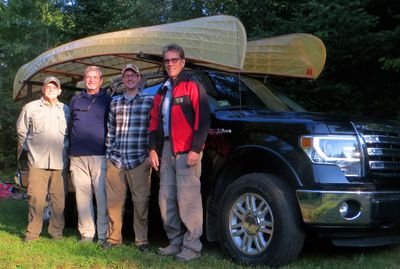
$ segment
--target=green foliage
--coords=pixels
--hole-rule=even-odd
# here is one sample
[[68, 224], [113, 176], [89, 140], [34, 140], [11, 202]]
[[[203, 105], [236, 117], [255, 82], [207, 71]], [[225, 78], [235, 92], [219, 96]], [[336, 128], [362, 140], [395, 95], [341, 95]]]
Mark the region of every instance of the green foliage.
[[[364, 1], [330, 0], [313, 0], [309, 1], [299, 1], [298, 5], [292, 7], [290, 18], [275, 28], [276, 33], [304, 32], [314, 34], [322, 39], [327, 49], [327, 60], [325, 68], [321, 76], [315, 82], [295, 84], [291, 81], [286, 83], [287, 91], [298, 97], [303, 106], [311, 110], [350, 114], [351, 115], [363, 115], [390, 118], [398, 118], [398, 103], [400, 98], [397, 92], [400, 86], [398, 49], [400, 40], [398, 21], [393, 14], [396, 7], [395, 1], [387, 0], [385, 8], [375, 9], [379, 5], [377, 0]], [[392, 13], [387, 13], [387, 9], [392, 9]], [[391, 17], [389, 21], [383, 15]]]
[[70, 29], [71, 36], [75, 39], [96, 34], [131, 28], [141, 27], [168, 22], [169, 18], [166, 16], [167, 10], [171, 9], [169, 1], [147, 0], [149, 1], [133, 1], [121, 0], [117, 1], [109, 0], [100, 0], [96, 1], [86, 0], [77, 0], [72, 2], [74, 4], [65, 6], [65, 17], [74, 22], [74, 27]]
[[19, 115], [19, 106], [12, 104], [10, 96], [4, 95], [0, 100], [0, 105], [1, 109], [0, 114], [0, 168], [1, 174], [9, 172], [15, 168], [16, 162], [16, 156], [17, 152], [16, 149], [17, 139], [14, 128], [16, 119], [15, 115]]
[[65, 26], [61, 22], [61, 11], [57, 9], [55, 1], [34, 1], [14, 0], [0, 3], [0, 92], [3, 96], [0, 100], [0, 171], [6, 172], [14, 170], [16, 165], [16, 142], [15, 123], [20, 111], [21, 104], [14, 104], [11, 99], [14, 77], [18, 68], [49, 48], [65, 41], [62, 39]]

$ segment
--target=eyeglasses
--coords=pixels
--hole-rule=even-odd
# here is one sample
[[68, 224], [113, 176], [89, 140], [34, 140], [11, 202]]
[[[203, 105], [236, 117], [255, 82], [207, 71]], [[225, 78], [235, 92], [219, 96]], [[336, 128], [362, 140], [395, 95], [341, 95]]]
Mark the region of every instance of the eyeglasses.
[[59, 87], [53, 84], [50, 83], [46, 85], [45, 84], [44, 89], [49, 90], [59, 90]]
[[170, 64], [168, 63], [175, 64], [180, 60], [182, 59], [180, 58], [173, 58], [169, 59], [163, 59], [164, 64]]
[[101, 79], [101, 76], [85, 76], [85, 79], [97, 80]]
[[[86, 108], [81, 108], [77, 107], [76, 110], [77, 111], [85, 112], [89, 111], [91, 107], [95, 102], [97, 98], [97, 94], [93, 99], [92, 97], [92, 100], [88, 107]], [[82, 97], [84, 95], [80, 94], [77, 99], [76, 104], [75, 102], [76, 106], [78, 106], [79, 101]]]

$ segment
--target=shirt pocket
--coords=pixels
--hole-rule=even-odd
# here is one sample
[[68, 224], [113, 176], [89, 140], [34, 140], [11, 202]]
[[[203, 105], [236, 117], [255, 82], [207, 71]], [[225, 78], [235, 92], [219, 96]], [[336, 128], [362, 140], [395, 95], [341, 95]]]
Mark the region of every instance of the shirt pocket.
[[42, 111], [33, 111], [33, 112], [30, 118], [30, 128], [33, 134], [39, 134], [45, 131], [46, 126], [46, 122], [45, 121], [46, 117], [43, 113]]

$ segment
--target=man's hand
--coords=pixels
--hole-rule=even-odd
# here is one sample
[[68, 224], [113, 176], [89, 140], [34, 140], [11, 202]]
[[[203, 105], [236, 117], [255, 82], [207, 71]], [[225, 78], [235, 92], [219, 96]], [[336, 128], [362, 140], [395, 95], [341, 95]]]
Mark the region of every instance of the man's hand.
[[159, 167], [159, 159], [156, 151], [152, 149], [153, 150], [150, 150], [149, 154], [149, 158], [150, 166], [156, 170], [154, 171], [158, 171]]
[[191, 167], [194, 166], [196, 166], [199, 161], [200, 157], [200, 154], [193, 151], [189, 151], [189, 154], [188, 152], [187, 157], [186, 164]]

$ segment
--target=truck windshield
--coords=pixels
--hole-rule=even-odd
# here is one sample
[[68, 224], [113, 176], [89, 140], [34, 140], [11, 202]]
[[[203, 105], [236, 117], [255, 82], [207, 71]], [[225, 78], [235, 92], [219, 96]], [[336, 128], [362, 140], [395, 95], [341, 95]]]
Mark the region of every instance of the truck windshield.
[[[255, 107], [267, 109], [273, 111], [289, 111], [296, 110], [285, 101], [290, 100], [291, 103], [295, 103], [294, 102], [282, 94], [276, 95], [265, 85], [258, 80], [244, 76], [239, 76], [231, 74], [214, 72], [209, 72], [208, 74], [212, 82], [215, 92], [209, 92], [209, 95], [215, 99], [219, 109], [228, 109], [240, 106], [243, 107]], [[301, 108], [297, 103], [296, 106]], [[281, 98], [278, 96], [284, 97], [286, 98]]]
[[[287, 111], [294, 111], [301, 112], [306, 110], [303, 108], [281, 92], [274, 92], [261, 82], [259, 80], [244, 76], [214, 71], [199, 72], [194, 71], [192, 74], [204, 87], [209, 97], [211, 105], [217, 110], [242, 108], [263, 109], [280, 112]], [[148, 85], [145, 87], [145, 91], [150, 94], [155, 94], [160, 87], [162, 83], [157, 83], [153, 85]]]

